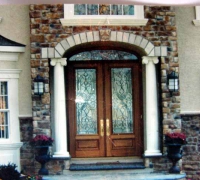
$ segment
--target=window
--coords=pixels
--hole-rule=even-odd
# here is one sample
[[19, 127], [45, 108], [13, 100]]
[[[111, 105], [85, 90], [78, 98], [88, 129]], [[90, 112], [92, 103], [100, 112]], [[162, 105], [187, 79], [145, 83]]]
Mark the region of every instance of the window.
[[8, 125], [8, 115], [9, 111], [8, 106], [8, 97], [7, 82], [3, 81], [0, 81], [0, 139], [7, 139], [8, 137], [9, 132]]
[[95, 4], [77, 4], [75, 5], [74, 6], [74, 15], [134, 15], [134, 5], [117, 5]]
[[65, 4], [64, 7], [64, 19], [60, 19], [63, 26], [82, 26], [99, 25], [97, 26], [105, 25], [109, 26], [109, 25], [113, 26], [114, 25], [123, 25], [130, 26], [135, 25], [142, 26], [146, 25], [146, 24], [148, 20], [144, 18], [144, 10], [143, 6], [135, 5], [117, 5], [109, 4], [111, 5], [101, 4]]
[[79, 61], [96, 60], [138, 60], [138, 58], [133, 54], [127, 52], [114, 50], [90, 50], [92, 51], [87, 51], [76, 54], [69, 58], [69, 61]]
[[200, 6], [196, 6], [195, 8], [196, 14], [196, 19], [193, 20], [194, 25], [196, 26], [200, 26]]

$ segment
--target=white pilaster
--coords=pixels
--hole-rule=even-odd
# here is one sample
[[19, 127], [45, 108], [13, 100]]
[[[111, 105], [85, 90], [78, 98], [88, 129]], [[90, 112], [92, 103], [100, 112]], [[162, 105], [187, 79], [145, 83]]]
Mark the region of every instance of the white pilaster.
[[62, 67], [67, 65], [66, 58], [59, 58], [57, 59], [51, 59], [51, 65], [54, 66], [54, 107], [55, 111], [54, 111], [55, 131], [55, 151], [53, 157], [68, 157], [70, 156], [68, 151], [67, 150], [67, 135], [66, 116], [66, 103], [65, 94], [64, 75], [64, 67]]
[[158, 156], [162, 155], [160, 151], [159, 140], [159, 131], [158, 114], [158, 110], [157, 91], [156, 78], [156, 74], [155, 63], [156, 65], [159, 61], [157, 57], [152, 57], [144, 56], [143, 59], [142, 63], [146, 65], [146, 149], [144, 153], [145, 156]]

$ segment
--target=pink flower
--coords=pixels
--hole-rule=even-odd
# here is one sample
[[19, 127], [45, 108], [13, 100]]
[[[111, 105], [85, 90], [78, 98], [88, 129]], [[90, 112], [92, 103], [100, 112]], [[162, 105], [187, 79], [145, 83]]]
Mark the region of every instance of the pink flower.
[[54, 140], [50, 137], [46, 135], [41, 134], [43, 135], [38, 135], [33, 138], [30, 142], [31, 145], [34, 146], [52, 146]]

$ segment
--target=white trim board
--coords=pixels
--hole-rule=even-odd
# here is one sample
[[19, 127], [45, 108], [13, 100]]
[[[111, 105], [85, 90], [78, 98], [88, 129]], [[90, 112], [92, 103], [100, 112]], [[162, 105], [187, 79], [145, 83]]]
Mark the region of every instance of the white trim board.
[[0, 61], [18, 61], [19, 57], [19, 53], [15, 53], [11, 52], [12, 53], [6, 52], [0, 52]]
[[16, 52], [20, 53], [21, 52], [25, 52], [25, 47], [15, 46], [0, 46], [1, 48], [0, 47], [0, 52]]

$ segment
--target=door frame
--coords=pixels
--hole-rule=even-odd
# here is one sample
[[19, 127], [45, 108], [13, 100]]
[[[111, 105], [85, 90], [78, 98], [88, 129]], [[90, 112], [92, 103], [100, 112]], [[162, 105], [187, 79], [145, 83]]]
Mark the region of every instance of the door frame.
[[[143, 144], [144, 139], [143, 138], [143, 127], [144, 129], [142, 115], [143, 114], [143, 110], [142, 105], [143, 107], [143, 102], [142, 79], [142, 65], [140, 60], [137, 60], [137, 62], [131, 61], [121, 60], [123, 61], [105, 61], [111, 63], [111, 67], [115, 62], [125, 63], [126, 62], [132, 64], [137, 64], [137, 68], [141, 69], [140, 70], [140, 74], [138, 71], [137, 77], [137, 81], [139, 88], [140, 92], [138, 91], [133, 94], [138, 94], [138, 96], [132, 98], [140, 99], [141, 101], [140, 105], [138, 108], [138, 113], [141, 118], [140, 117], [140, 122], [141, 128], [137, 129], [136, 128], [137, 133], [140, 138], [140, 142], [141, 143], [137, 142], [138, 146], [137, 145], [136, 150], [138, 155], [136, 156], [141, 156], [143, 152], [144, 149]], [[71, 141], [72, 137], [72, 136], [76, 137], [75, 130], [76, 126], [76, 122], [69, 124], [71, 123], [70, 119], [76, 119], [72, 117], [71, 117], [69, 112], [75, 111], [75, 105], [69, 106], [69, 101], [74, 102], [75, 102], [75, 99], [67, 99], [67, 108], [68, 130], [68, 135], [69, 139], [68, 143], [69, 151], [72, 157], [75, 157], [75, 149], [76, 145], [75, 141]], [[75, 83], [72, 83], [72, 81], [68, 82], [69, 78], [73, 78], [69, 76], [71, 75], [74, 68], [69, 68], [72, 62], [71, 60], [70, 62], [68, 62], [67, 70], [68, 78], [66, 84], [68, 89], [69, 88], [75, 88]], [[85, 61], [80, 61], [80, 64], [87, 63], [91, 65], [88, 65], [88, 69], [94, 67], [94, 65], [100, 63], [99, 61], [91, 61], [87, 62]], [[92, 156], [105, 157], [105, 151], [100, 150], [96, 155], [95, 152]], [[99, 103], [105, 100], [101, 96], [97, 96], [97, 102]], [[104, 88], [100, 87], [99, 91], [103, 94], [103, 89]], [[133, 104], [135, 108], [136, 106], [136, 102], [138, 101], [133, 101]], [[101, 72], [97, 72], [100, 74], [100, 78], [103, 76]], [[106, 127], [106, 121], [104, 120], [104, 127]], [[70, 133], [70, 129], [74, 129], [74, 131]], [[95, 139], [95, 136], [91, 136], [91, 139]], [[104, 115], [103, 116], [98, 118], [99, 119], [103, 119]], [[77, 62], [73, 62], [77, 64], [76, 68], [77, 67], [79, 66]], [[66, 88], [67, 97], [66, 95], [67, 98], [68, 97], [68, 92]], [[100, 147], [104, 145], [100, 143]], [[131, 81], [135, 81], [135, 77], [134, 79]], [[107, 98], [106, 101], [110, 101]], [[99, 122], [97, 126], [100, 126]], [[104, 132], [104, 136], [105, 136], [106, 132]], [[83, 140], [85, 138], [79, 138]], [[75, 97], [74, 93], [72, 96]], [[100, 110], [103, 111], [103, 110], [104, 109]], [[110, 114], [107, 115], [110, 116]], [[103, 138], [105, 138], [104, 137], [100, 137]], [[92, 63], [93, 65], [90, 64]], [[105, 147], [108, 148], [110, 147]]]

